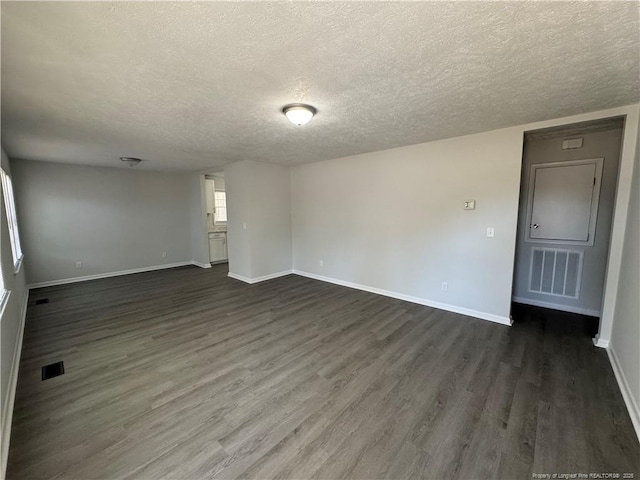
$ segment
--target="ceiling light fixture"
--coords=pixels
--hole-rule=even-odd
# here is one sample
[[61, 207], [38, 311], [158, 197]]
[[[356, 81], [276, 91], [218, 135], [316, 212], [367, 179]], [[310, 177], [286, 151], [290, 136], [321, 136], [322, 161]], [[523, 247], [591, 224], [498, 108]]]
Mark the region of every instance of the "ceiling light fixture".
[[290, 104], [283, 107], [282, 111], [287, 118], [294, 124], [298, 126], [304, 125], [310, 121], [313, 116], [317, 113], [317, 110], [312, 106], [304, 104], [298, 103]]
[[133, 167], [137, 165], [141, 162], [141, 158], [129, 157], [119, 157], [121, 161], [126, 163], [130, 166], [128, 167]]

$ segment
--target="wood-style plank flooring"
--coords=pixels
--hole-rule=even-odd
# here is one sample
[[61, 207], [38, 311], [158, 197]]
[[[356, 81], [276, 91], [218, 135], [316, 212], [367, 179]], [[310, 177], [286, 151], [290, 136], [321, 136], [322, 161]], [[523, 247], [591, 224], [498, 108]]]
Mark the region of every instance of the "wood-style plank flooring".
[[[533, 473], [640, 473], [640, 447], [605, 352], [592, 346], [593, 319], [535, 309], [517, 309], [513, 328], [296, 276], [288, 276], [251, 286], [226, 277], [227, 265], [216, 265], [210, 270], [186, 267], [35, 290], [31, 292], [19, 376], [8, 467], [8, 479], [178, 479], [233, 478], [278, 479], [531, 478]], [[41, 382], [41, 366], [63, 360], [66, 374]], [[50, 303], [36, 305], [44, 297]]]

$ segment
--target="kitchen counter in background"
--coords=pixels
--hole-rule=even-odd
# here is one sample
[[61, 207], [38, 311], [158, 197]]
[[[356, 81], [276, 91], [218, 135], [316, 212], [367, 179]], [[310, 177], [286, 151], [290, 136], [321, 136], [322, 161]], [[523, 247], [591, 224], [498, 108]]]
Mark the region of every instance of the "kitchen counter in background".
[[208, 234], [210, 263], [226, 262], [228, 260], [226, 236], [227, 238], [226, 226], [216, 226], [214, 230], [210, 230]]

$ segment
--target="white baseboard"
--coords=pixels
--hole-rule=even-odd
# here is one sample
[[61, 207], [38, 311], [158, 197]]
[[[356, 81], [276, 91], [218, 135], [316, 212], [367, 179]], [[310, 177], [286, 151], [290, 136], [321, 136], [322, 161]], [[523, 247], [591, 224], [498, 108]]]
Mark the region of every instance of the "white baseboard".
[[640, 410], [636, 401], [632, 394], [624, 372], [621, 368], [617, 355], [612, 347], [606, 349], [613, 370], [624, 400], [637, 436], [640, 442]]
[[201, 268], [211, 268], [211, 264], [209, 263], [202, 263], [194, 261], [193, 261], [190, 263]]
[[510, 318], [456, 306], [433, 301], [426, 299], [412, 296], [355, 283], [332, 278], [294, 269], [292, 273], [302, 276], [330, 283], [373, 293], [414, 303], [468, 316], [490, 321], [504, 325], [511, 326], [513, 321]]
[[1, 460], [0, 471], [1, 473], [0, 478], [5, 478], [9, 449], [12, 420], [18, 377], [26, 318], [29, 290], [26, 289], [21, 310], [17, 335], [14, 348], [14, 354], [11, 366], [8, 384], [8, 389], [5, 395], [3, 406], [1, 425], [2, 425], [1, 438], [1, 447], [0, 456]]
[[600, 338], [597, 334], [592, 340], [594, 345], [597, 347], [602, 348], [608, 348], [609, 346], [609, 341]]
[[230, 272], [228, 274], [229, 277], [238, 280], [242, 281], [249, 284], [253, 284], [269, 280], [288, 275], [294, 272], [291, 270], [287, 270], [279, 272], [259, 277], [251, 278]]
[[253, 280], [248, 277], [243, 276], [232, 272], [228, 272], [228, 277], [250, 284], [255, 283]]
[[[140, 273], [190, 265], [196, 265], [196, 263], [192, 261], [187, 261], [185, 262], [181, 262], [144, 267], [139, 268], [98, 274], [62, 279], [31, 284], [27, 286], [28, 289], [32, 289], [81, 282], [118, 276]], [[199, 263], [197, 266], [201, 266]]]
[[523, 304], [535, 306], [574, 313], [584, 315], [596, 317], [601, 317], [601, 312], [599, 311], [577, 307], [563, 305], [557, 304], [536, 300], [529, 299], [521, 297], [512, 297], [512, 301]]

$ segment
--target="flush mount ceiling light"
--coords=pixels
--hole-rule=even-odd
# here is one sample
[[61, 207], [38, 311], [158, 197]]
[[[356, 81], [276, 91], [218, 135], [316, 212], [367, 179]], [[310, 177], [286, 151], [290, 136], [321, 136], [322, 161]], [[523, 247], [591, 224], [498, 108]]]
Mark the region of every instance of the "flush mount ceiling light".
[[309, 105], [298, 103], [293, 103], [295, 104], [290, 104], [283, 107], [282, 111], [287, 118], [294, 124], [300, 126], [304, 125], [310, 121], [312, 117], [316, 114], [317, 110], [313, 107]]
[[141, 162], [141, 159], [140, 158], [130, 157], [120, 157], [120, 160], [123, 162], [127, 163], [129, 166], [129, 167], [133, 167], [137, 165]]

